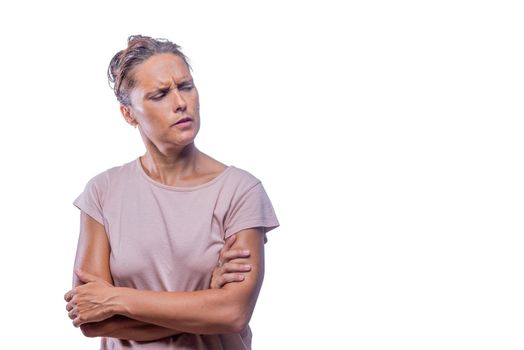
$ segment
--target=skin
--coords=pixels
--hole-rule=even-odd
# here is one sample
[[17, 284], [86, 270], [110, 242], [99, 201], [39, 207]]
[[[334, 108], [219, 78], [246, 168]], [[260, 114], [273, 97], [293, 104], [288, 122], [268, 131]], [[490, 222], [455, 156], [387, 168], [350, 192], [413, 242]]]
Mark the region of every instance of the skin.
[[[110, 247], [104, 226], [85, 213], [81, 212], [80, 234], [75, 262], [75, 270], [79, 270], [101, 279], [103, 281], [112, 285], [112, 279], [109, 267], [109, 261]], [[136, 341], [151, 341], [178, 334], [180, 331], [159, 326], [118, 315], [99, 322], [84, 323], [81, 327], [83, 334], [89, 337], [103, 336]], [[210, 288], [220, 288], [229, 283], [243, 281], [244, 275], [238, 272], [247, 272], [251, 269], [249, 265], [234, 263], [235, 259], [249, 257], [249, 251], [230, 248], [236, 240], [236, 234], [227, 239], [220, 253], [217, 266], [214, 270]], [[74, 273], [73, 287], [81, 286], [85, 283]], [[71, 311], [68, 304], [67, 310]], [[64, 298], [68, 299], [67, 293]]]
[[[84, 334], [91, 336], [101, 335], [129, 339], [129, 334], [139, 334], [139, 340], [152, 340], [182, 332], [205, 334], [240, 332], [247, 326], [255, 305], [264, 275], [263, 228], [253, 228], [240, 231], [226, 244], [219, 258], [219, 268], [215, 269], [211, 283], [213, 289], [191, 292], [157, 292], [113, 287], [108, 264], [110, 249], [103, 226], [84, 213], [81, 222], [81, 233], [77, 255], [74, 288], [65, 295], [69, 317], [73, 320], [73, 325], [82, 327]], [[132, 74], [136, 84], [130, 94], [131, 105], [121, 105], [120, 110], [127, 123], [138, 127], [147, 151], [140, 159], [142, 167], [152, 179], [169, 186], [187, 187], [206, 183], [222, 172], [227, 167], [196, 148], [194, 141], [200, 127], [199, 101], [198, 92], [188, 68], [178, 56], [169, 53], [154, 55], [134, 68]], [[190, 122], [183, 125], [173, 125], [182, 118], [191, 118]], [[241, 280], [239, 271], [250, 271], [243, 279], [243, 283], [229, 283]]]
[[240, 333], [244, 330], [248, 323], [254, 308], [263, 279], [263, 267], [264, 263], [263, 248], [263, 230], [258, 228], [239, 231], [235, 245], [250, 247], [250, 257], [243, 260], [252, 266], [251, 272], [246, 275], [243, 283], [230, 283], [219, 289], [212, 289], [189, 292], [160, 292], [118, 287], [114, 287], [108, 282], [97, 276], [81, 271], [76, 272], [78, 277], [84, 284], [68, 292], [65, 297], [68, 302], [66, 307], [75, 326], [80, 326], [86, 323], [103, 321], [116, 315], [120, 315], [140, 321], [183, 332], [202, 334]]
[[[130, 94], [131, 106], [121, 105], [120, 110], [125, 119], [129, 124], [138, 126], [143, 141], [147, 151], [145, 155], [141, 157], [141, 163], [145, 171], [152, 179], [170, 186], [193, 186], [207, 182], [225, 170], [226, 166], [200, 151], [196, 148], [194, 140], [200, 128], [199, 95], [189, 70], [181, 58], [172, 54], [157, 54], [148, 59], [133, 70], [133, 75], [137, 83]], [[182, 127], [172, 125], [186, 116], [193, 119], [189, 126]]]

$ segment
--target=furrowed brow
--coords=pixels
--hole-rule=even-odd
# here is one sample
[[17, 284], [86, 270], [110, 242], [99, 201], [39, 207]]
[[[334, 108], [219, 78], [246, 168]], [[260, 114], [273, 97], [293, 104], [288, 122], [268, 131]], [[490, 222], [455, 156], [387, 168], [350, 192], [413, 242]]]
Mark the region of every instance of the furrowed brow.
[[168, 89], [169, 89], [169, 85], [166, 84], [146, 93], [145, 96], [146, 98], [150, 98], [151, 97], [157, 93], [162, 92]]

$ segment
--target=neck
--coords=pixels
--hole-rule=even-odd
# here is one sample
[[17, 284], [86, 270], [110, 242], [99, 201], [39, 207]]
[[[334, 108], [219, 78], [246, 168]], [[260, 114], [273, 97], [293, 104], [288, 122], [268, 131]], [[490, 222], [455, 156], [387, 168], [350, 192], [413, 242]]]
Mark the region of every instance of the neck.
[[168, 152], [162, 152], [157, 148], [153, 146], [148, 148], [146, 153], [140, 157], [142, 166], [148, 175], [155, 180], [167, 185], [176, 185], [179, 181], [181, 179], [189, 177], [195, 172], [200, 152], [193, 143], [192, 143], [180, 149], [171, 150]]

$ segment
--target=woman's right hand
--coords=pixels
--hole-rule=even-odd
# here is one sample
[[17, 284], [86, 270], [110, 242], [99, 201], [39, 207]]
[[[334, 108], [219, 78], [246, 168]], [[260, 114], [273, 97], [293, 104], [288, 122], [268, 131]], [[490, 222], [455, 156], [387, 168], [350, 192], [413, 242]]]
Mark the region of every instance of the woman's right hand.
[[236, 239], [236, 235], [232, 235], [226, 240], [224, 245], [220, 252], [220, 253], [217, 265], [213, 271], [210, 286], [211, 289], [219, 289], [229, 283], [236, 282], [240, 282], [244, 280], [244, 273], [251, 271], [251, 265], [245, 264], [235, 263], [234, 260], [240, 258], [246, 258], [250, 256], [250, 252], [247, 250], [242, 250], [238, 249], [232, 250], [231, 248]]

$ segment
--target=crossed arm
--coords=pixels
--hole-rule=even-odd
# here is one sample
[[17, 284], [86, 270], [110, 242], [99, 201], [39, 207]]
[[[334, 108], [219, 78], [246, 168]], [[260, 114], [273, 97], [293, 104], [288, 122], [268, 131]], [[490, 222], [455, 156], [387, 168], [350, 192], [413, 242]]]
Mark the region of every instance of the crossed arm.
[[[236, 234], [236, 240], [229, 240], [230, 250], [221, 254], [221, 259], [229, 262], [213, 273], [212, 287], [219, 288], [193, 292], [158, 292], [138, 290], [127, 288], [113, 287], [109, 266], [109, 257], [110, 249], [104, 227], [82, 211], [81, 218], [81, 230], [75, 266], [74, 288], [65, 295], [70, 318], [75, 326], [80, 326], [85, 336], [104, 336], [141, 341], [151, 341], [184, 332], [203, 334], [237, 332], [245, 328], [253, 311], [263, 279], [263, 233], [261, 227], [241, 231]], [[241, 275], [232, 272], [245, 271], [244, 264], [251, 265], [251, 272], [245, 275], [244, 283], [228, 283], [242, 280]], [[244, 253], [247, 248], [250, 255]]]

